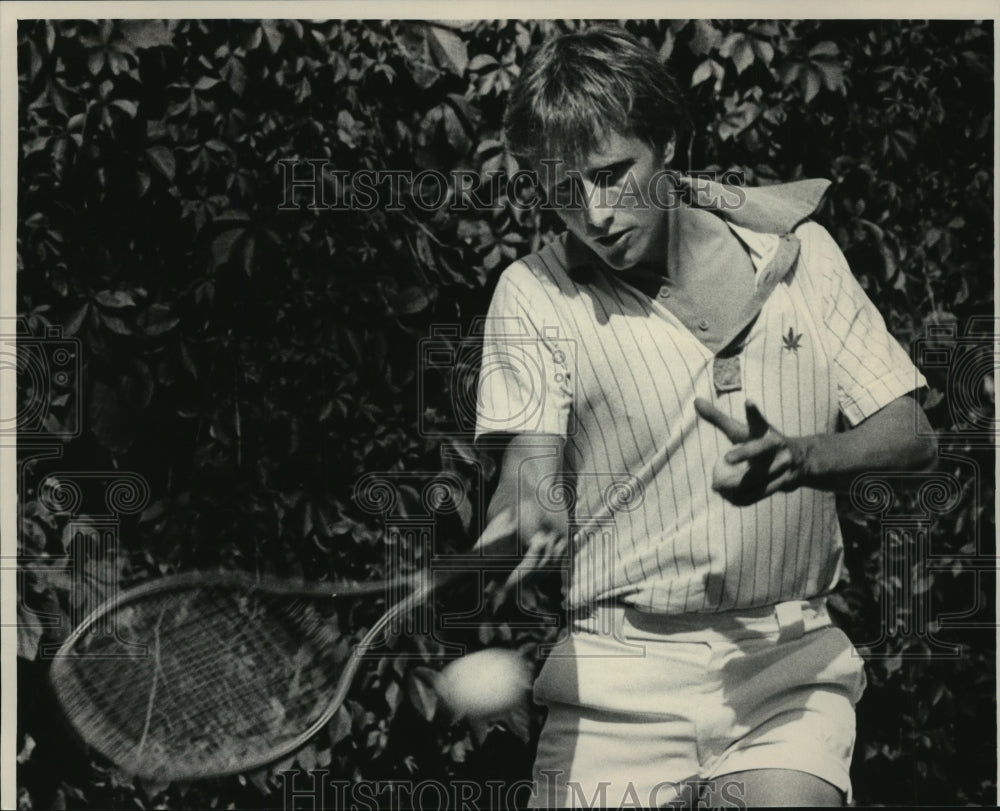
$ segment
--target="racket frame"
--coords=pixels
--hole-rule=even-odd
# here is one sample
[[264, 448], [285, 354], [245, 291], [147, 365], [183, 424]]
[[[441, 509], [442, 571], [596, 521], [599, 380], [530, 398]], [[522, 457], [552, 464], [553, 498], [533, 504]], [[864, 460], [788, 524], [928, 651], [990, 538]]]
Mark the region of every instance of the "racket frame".
[[283, 596], [322, 599], [361, 597], [386, 593], [386, 581], [366, 583], [336, 582], [305, 582], [268, 576], [259, 578], [248, 573], [192, 571], [160, 578], [131, 588], [107, 600], [90, 613], [59, 647], [53, 656], [49, 674], [49, 684], [61, 712], [76, 736], [90, 748], [134, 776], [159, 781], [180, 782], [231, 776], [256, 770], [276, 762], [300, 749], [327, 724], [343, 703], [363, 659], [391, 623], [428, 599], [438, 586], [453, 579], [458, 571], [444, 571], [431, 578], [418, 574], [405, 579], [412, 590], [408, 595], [384, 612], [354, 647], [324, 709], [303, 732], [284, 743], [258, 753], [231, 767], [206, 769], [160, 769], [145, 773], [140, 769], [125, 766], [100, 746], [67, 708], [66, 696], [62, 687], [74, 661], [87, 656], [73, 653], [77, 641], [101, 621], [132, 602], [152, 595], [197, 587], [242, 589]]

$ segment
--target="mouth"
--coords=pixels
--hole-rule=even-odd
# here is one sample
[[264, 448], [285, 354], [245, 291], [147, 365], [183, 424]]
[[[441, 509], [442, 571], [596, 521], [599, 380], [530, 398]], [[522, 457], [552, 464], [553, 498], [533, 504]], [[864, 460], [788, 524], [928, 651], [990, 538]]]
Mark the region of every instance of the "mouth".
[[628, 228], [615, 233], [595, 238], [594, 241], [601, 246], [606, 248], [611, 247], [619, 243], [622, 239], [622, 238], [633, 230], [632, 228]]

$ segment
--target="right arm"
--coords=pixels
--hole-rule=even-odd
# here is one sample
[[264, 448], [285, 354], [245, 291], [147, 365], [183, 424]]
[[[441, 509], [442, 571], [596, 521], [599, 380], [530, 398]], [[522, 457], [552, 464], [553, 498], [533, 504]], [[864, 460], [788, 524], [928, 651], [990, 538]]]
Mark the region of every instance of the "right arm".
[[554, 499], [538, 497], [540, 486], [551, 486], [562, 473], [562, 460], [573, 396], [573, 347], [555, 305], [559, 289], [522, 262], [515, 262], [501, 274], [484, 326], [483, 350], [478, 391], [476, 440], [488, 435], [511, 437], [503, 450], [497, 487], [487, 510], [487, 527], [476, 545], [482, 552], [520, 560], [497, 596], [499, 602], [524, 575], [549, 563], [566, 549], [567, 509], [545, 508]]
[[[514, 569], [498, 595], [498, 602], [527, 574], [543, 567], [566, 550], [568, 516], [566, 510], [554, 510], [544, 504], [538, 493], [541, 484], [561, 475], [564, 438], [553, 434], [515, 434], [503, 453], [498, 484], [487, 510], [488, 527], [478, 545], [489, 546], [489, 553], [513, 557], [522, 556], [522, 560]], [[488, 538], [492, 530], [498, 533], [495, 539]]]

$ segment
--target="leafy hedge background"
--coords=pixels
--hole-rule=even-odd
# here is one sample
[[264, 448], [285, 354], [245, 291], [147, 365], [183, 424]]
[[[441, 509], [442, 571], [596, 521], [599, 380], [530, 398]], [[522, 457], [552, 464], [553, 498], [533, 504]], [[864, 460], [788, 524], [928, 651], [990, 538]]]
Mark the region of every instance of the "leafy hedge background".
[[[55, 565], [71, 548], [81, 519], [43, 497], [40, 484], [50, 471], [135, 471], [149, 484], [149, 504], [120, 522], [121, 550], [110, 573], [91, 559], [84, 568], [98, 592], [174, 571], [222, 565], [289, 575], [370, 578], [384, 574], [390, 537], [383, 517], [359, 506], [354, 487], [365, 473], [390, 471], [399, 495], [394, 517], [420, 516], [420, 488], [445, 474], [463, 483], [468, 499], [434, 525], [444, 549], [465, 549], [479, 527], [494, 468], [459, 440], [468, 385], [475, 380], [475, 341], [465, 342], [455, 374], [421, 369], [418, 352], [435, 325], [454, 324], [468, 336], [504, 266], [555, 233], [556, 222], [502, 205], [491, 211], [425, 212], [407, 200], [402, 211], [279, 210], [285, 191], [279, 159], [326, 159], [334, 169], [514, 169], [498, 138], [508, 88], [530, 48], [549, 35], [589, 24], [569, 21], [20, 21], [19, 30], [18, 312], [35, 335], [54, 324], [83, 347], [80, 390], [46, 392], [45, 423], [61, 459], [22, 448], [20, 553], [36, 561], [23, 579], [19, 656], [19, 801], [22, 807], [278, 807], [282, 798], [274, 770], [198, 786], [149, 786], [130, 781], [77, 748], [59, 727], [45, 689], [40, 643], [59, 641], [81, 599]], [[904, 345], [950, 324], [962, 335], [975, 318], [993, 315], [993, 28], [990, 22], [670, 20], [621, 22], [667, 59], [686, 91], [696, 128], [679, 156], [680, 168], [742, 169], [750, 185], [821, 176], [836, 182], [819, 217], [845, 250], [855, 272]], [[858, 803], [993, 803], [996, 797], [993, 566], [993, 450], [977, 442], [977, 429], [994, 409], [992, 363], [984, 374], [958, 379], [946, 363], [930, 367], [926, 407], [948, 450], [940, 469], [962, 483], [957, 506], [925, 522], [940, 566], [929, 572], [906, 541], [882, 539], [882, 520], [845, 501], [842, 512], [850, 575], [833, 605], [858, 645], [896, 627], [869, 663], [870, 687], [861, 704], [853, 775]], [[401, 639], [427, 661], [383, 657], [365, 670], [344, 710], [290, 766], [327, 768], [339, 779], [519, 779], [527, 776], [538, 718], [476, 729], [446, 717], [414, 672], [445, 662], [439, 644]], [[518, 627], [510, 608], [447, 636], [446, 642], [517, 647], [530, 657], [552, 629]], [[907, 589], [934, 615], [967, 612], [966, 627], [941, 628], [937, 638], [963, 647], [960, 659], [929, 658], [927, 639], [911, 632], [914, 611]], [[474, 597], [460, 589], [444, 598], [446, 609]], [[552, 609], [554, 588], [541, 584], [536, 600]], [[384, 607], [359, 608], [359, 630]], [[80, 431], [70, 424], [75, 405], [83, 405]], [[57, 629], [37, 612], [63, 617]]]

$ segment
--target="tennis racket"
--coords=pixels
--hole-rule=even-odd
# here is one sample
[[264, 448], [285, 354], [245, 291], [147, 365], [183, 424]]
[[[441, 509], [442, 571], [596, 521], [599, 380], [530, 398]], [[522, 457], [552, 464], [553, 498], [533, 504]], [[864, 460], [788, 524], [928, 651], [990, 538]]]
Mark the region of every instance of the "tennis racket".
[[459, 575], [460, 569], [418, 574], [401, 584], [409, 593], [379, 618], [355, 646], [339, 629], [337, 616], [323, 611], [323, 601], [385, 593], [386, 583], [346, 584], [306, 584], [233, 573], [194, 572], [168, 577], [127, 590], [97, 609], [75, 629], [55, 655], [49, 672], [54, 694], [72, 728], [87, 744], [129, 774], [159, 782], [185, 781], [241, 773], [267, 765], [297, 750], [327, 723], [343, 702], [364, 657], [396, 621], [425, 602], [437, 588]]

